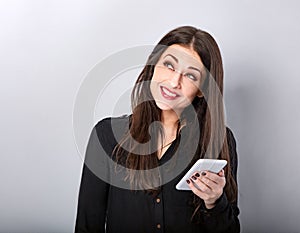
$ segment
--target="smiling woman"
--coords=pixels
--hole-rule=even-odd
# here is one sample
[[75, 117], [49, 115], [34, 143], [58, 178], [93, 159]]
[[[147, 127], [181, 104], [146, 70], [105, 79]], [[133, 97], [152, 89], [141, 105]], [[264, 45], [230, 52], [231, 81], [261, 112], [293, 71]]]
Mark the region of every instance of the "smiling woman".
[[[225, 126], [223, 104], [218, 95], [223, 93], [223, 72], [221, 55], [215, 40], [207, 32], [188, 26], [174, 29], [164, 36], [151, 53], [145, 66], [138, 78], [132, 92], [132, 115], [103, 119], [94, 127], [87, 147], [80, 188], [75, 233], [98, 232], [117, 233], [164, 232], [168, 233], [183, 232], [227, 232], [233, 233], [241, 231], [238, 216], [236, 175], [237, 171], [237, 157], [235, 140], [231, 131]], [[196, 171], [187, 182], [192, 191], [178, 191], [175, 187], [192, 165], [200, 158], [204, 158], [208, 153], [211, 158], [227, 160], [227, 166], [217, 174], [209, 171]], [[115, 161], [113, 167], [108, 161]]]
[[150, 88], [154, 99], [158, 107], [163, 110], [162, 114], [166, 113], [166, 110], [176, 111], [179, 116], [184, 108], [191, 104], [196, 95], [201, 98], [200, 84], [201, 78], [205, 76], [201, 74], [206, 72], [200, 57], [192, 48], [188, 48], [185, 46], [174, 44], [167, 48], [166, 50], [162, 55], [155, 67]]

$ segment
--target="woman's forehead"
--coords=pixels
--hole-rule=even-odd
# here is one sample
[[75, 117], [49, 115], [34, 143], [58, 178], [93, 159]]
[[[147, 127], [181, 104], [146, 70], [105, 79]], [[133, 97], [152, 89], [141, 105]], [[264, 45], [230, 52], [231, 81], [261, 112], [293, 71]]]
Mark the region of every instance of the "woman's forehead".
[[169, 55], [170, 55], [178, 60], [178, 62], [181, 62], [186, 63], [190, 65], [196, 66], [200, 68], [204, 68], [204, 66], [200, 57], [196, 51], [189, 47], [184, 46], [177, 44], [173, 44], [166, 49], [161, 56], [161, 60]]

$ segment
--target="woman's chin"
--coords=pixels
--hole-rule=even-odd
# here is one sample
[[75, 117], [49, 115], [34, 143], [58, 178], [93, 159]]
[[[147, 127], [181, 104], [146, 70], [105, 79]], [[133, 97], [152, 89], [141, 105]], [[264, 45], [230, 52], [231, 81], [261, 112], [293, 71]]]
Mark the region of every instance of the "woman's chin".
[[163, 111], [171, 111], [171, 110], [175, 111], [174, 107], [170, 105], [169, 105], [166, 103], [160, 102], [156, 102], [157, 107]]
[[176, 113], [180, 114], [181, 110], [176, 107], [170, 105], [166, 103], [160, 102], [156, 102], [157, 107], [161, 110], [163, 111], [178, 112]]

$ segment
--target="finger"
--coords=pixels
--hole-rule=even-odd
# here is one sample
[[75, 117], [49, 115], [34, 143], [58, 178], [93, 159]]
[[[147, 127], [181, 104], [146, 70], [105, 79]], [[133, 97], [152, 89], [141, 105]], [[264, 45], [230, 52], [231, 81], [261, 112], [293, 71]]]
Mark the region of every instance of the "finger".
[[209, 179], [208, 177], [202, 176], [201, 179], [202, 182], [212, 190], [216, 190], [221, 187], [220, 183], [216, 183], [215, 181]]
[[[206, 172], [205, 175], [202, 172], [201, 174], [201, 178], [206, 185], [210, 186], [210, 188], [214, 191], [216, 191], [224, 188], [226, 183], [226, 181], [225, 177], [222, 177], [217, 174], [210, 172]], [[205, 177], [206, 179], [203, 178]], [[206, 180], [207, 179], [209, 180]]]
[[194, 194], [198, 196], [199, 197], [204, 200], [207, 196], [207, 195], [198, 188], [196, 187], [194, 182], [190, 179], [191, 180], [187, 180], [188, 185]]
[[208, 194], [211, 193], [211, 188], [202, 181], [200, 177], [197, 178], [196, 176], [192, 176], [190, 180], [193, 182], [195, 187], [199, 189], [203, 192]]
[[225, 173], [223, 168], [218, 174], [219, 176], [224, 177], [225, 177]]
[[217, 184], [219, 183], [223, 183], [224, 177], [222, 177], [215, 173], [207, 171], [201, 173], [201, 177], [205, 177], [209, 179], [213, 182]]

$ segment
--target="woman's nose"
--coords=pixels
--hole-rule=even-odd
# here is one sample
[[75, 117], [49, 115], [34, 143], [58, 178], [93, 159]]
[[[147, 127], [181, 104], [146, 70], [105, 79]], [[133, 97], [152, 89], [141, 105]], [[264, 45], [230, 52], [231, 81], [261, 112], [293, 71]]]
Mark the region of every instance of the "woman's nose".
[[176, 88], [180, 87], [181, 77], [182, 79], [182, 74], [179, 72], [177, 71], [176, 70], [170, 78], [170, 82], [169, 80], [171, 87]]

